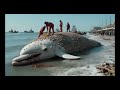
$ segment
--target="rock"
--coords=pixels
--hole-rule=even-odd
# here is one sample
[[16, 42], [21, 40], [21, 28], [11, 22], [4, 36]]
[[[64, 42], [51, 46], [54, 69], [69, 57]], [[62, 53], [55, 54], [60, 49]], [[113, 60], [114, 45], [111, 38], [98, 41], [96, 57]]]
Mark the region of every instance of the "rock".
[[71, 66], [69, 67], [73, 67], [75, 66]]
[[87, 66], [88, 69], [90, 66]]

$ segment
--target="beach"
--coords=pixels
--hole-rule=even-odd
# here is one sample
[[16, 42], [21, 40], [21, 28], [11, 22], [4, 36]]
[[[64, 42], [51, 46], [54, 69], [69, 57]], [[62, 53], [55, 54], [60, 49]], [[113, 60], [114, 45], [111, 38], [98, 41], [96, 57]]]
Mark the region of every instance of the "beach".
[[103, 72], [102, 74], [98, 68], [97, 70], [97, 66], [101, 65], [105, 63], [114, 63], [115, 65], [115, 39], [113, 35], [113, 37], [105, 36], [104, 37], [101, 35], [95, 35], [91, 34], [93, 35], [87, 35], [88, 38], [91, 39], [95, 40], [99, 42], [101, 42], [102, 46], [103, 45], [100, 49], [100, 47], [93, 49], [89, 51], [87, 51], [85, 52], [90, 54], [87, 55], [81, 55], [81, 57], [83, 56], [84, 58], [84, 63], [82, 59], [79, 63], [76, 63], [78, 64], [74, 66], [70, 65], [72, 63], [73, 65], [73, 63], [77, 64], [74, 62], [76, 61], [72, 61], [68, 62], [67, 60], [64, 60], [64, 62], [69, 64], [71, 67], [67, 69], [64, 71], [60, 69], [56, 70], [57, 71], [59, 72], [55, 73], [57, 72], [53, 73], [53, 75], [60, 76], [106, 76]]
[[75, 55], [77, 55], [81, 57], [81, 59], [77, 60], [65, 60], [61, 58], [55, 58], [51, 60], [48, 60], [37, 63], [38, 64], [40, 64], [39, 67], [37, 67], [33, 66], [33, 64], [25, 66], [19, 66], [15, 67], [11, 65], [13, 64], [11, 63], [13, 58], [19, 55], [19, 53], [23, 46], [36, 39], [38, 35], [38, 33], [16, 33], [18, 34], [10, 33], [6, 33], [5, 36], [5, 73], [6, 76], [106, 76], [102, 73], [100, 73], [100, 70], [96, 68], [96, 66], [106, 62], [114, 62], [115, 64], [115, 38], [113, 37], [99, 35], [91, 34], [88, 33], [85, 37], [95, 40], [101, 43], [103, 46], [92, 49], [87, 51], [75, 53]]

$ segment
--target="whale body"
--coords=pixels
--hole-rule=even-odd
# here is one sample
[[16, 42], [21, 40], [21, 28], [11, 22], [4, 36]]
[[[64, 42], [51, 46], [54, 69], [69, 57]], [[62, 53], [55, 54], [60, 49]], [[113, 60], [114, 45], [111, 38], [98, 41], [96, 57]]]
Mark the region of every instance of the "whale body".
[[74, 53], [83, 51], [96, 47], [101, 46], [101, 43], [98, 42], [87, 38], [83, 36], [76, 33], [70, 32], [58, 32], [53, 35], [47, 36], [49, 35], [44, 34], [38, 39], [37, 39], [30, 43], [24, 46], [20, 52], [20, 55], [12, 60], [12, 64], [15, 65], [24, 65], [38, 61], [48, 59], [50, 59], [56, 56], [66, 59], [78, 59], [82, 58], [80, 56], [76, 56], [72, 55]]

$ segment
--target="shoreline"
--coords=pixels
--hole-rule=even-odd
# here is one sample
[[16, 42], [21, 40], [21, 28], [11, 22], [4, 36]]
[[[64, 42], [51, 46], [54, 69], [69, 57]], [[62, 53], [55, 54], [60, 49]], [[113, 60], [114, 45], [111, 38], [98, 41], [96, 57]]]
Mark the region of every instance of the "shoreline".
[[[107, 55], [109, 56], [105, 58], [105, 60], [100, 63], [94, 64], [90, 64], [84, 65], [80, 67], [74, 67], [69, 69], [64, 72], [58, 72], [57, 74], [55, 73], [52, 75], [57, 76], [55, 75], [60, 76], [115, 76], [115, 56]], [[114, 50], [115, 44], [115, 39], [113, 36], [111, 39], [109, 36], [104, 36], [104, 37], [100, 35], [91, 35], [93, 36], [88, 39], [91, 39], [95, 40], [101, 43], [105, 46], [107, 47], [107, 46], [112, 48], [113, 53], [115, 49]], [[107, 40], [103, 38], [110, 38], [110, 39]]]
[[[23, 67], [15, 67], [9, 66], [12, 64], [7, 64], [6, 67], [7, 70], [5, 71], [7, 76], [15, 76], [19, 75], [24, 76], [55, 76], [105, 76], [98, 68], [97, 70], [97, 66], [101, 65], [108, 61], [114, 61], [115, 64], [115, 58], [114, 54], [115, 50], [115, 42], [114, 37], [110, 39], [106, 40], [104, 40], [104, 37], [109, 38], [109, 36], [105, 36], [90, 34], [86, 34], [88, 35], [84, 35], [90, 39], [92, 39], [102, 43], [104, 45], [100, 50], [96, 48], [97, 49], [94, 49], [88, 53], [86, 52], [82, 54], [76, 54], [79, 55], [84, 59], [76, 60], [61, 60], [63, 59], [56, 61], [56, 60], [52, 62], [47, 62], [39, 63], [42, 65], [34, 66], [30, 65]], [[38, 68], [41, 67], [43, 68]], [[32, 72], [33, 71], [35, 72]]]
[[[94, 66], [96, 68], [96, 72], [99, 73], [103, 74], [102, 76], [115, 76], [115, 58], [113, 58], [111, 59], [110, 55], [109, 58], [108, 58], [109, 60], [107, 60], [101, 63], [97, 64]], [[115, 47], [115, 36], [112, 36], [112, 37], [111, 36], [95, 35], [97, 38], [94, 38], [94, 40], [97, 40], [97, 38], [100, 38], [103, 39], [105, 41], [110, 43], [108, 46], [111, 46], [111, 49], [112, 47]], [[101, 42], [104, 45], [103, 43]], [[92, 38], [93, 39], [93, 38]], [[99, 42], [99, 41], [98, 41]], [[107, 45], [106, 46], [107, 46]]]

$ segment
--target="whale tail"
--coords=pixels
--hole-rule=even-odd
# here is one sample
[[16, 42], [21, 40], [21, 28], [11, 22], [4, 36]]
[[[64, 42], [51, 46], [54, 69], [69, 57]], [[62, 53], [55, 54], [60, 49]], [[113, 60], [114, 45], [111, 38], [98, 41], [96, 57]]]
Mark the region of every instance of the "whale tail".
[[62, 52], [58, 52], [57, 51], [56, 56], [66, 59], [74, 60], [75, 59], [80, 59], [81, 57], [80, 56], [76, 56], [66, 53]]

